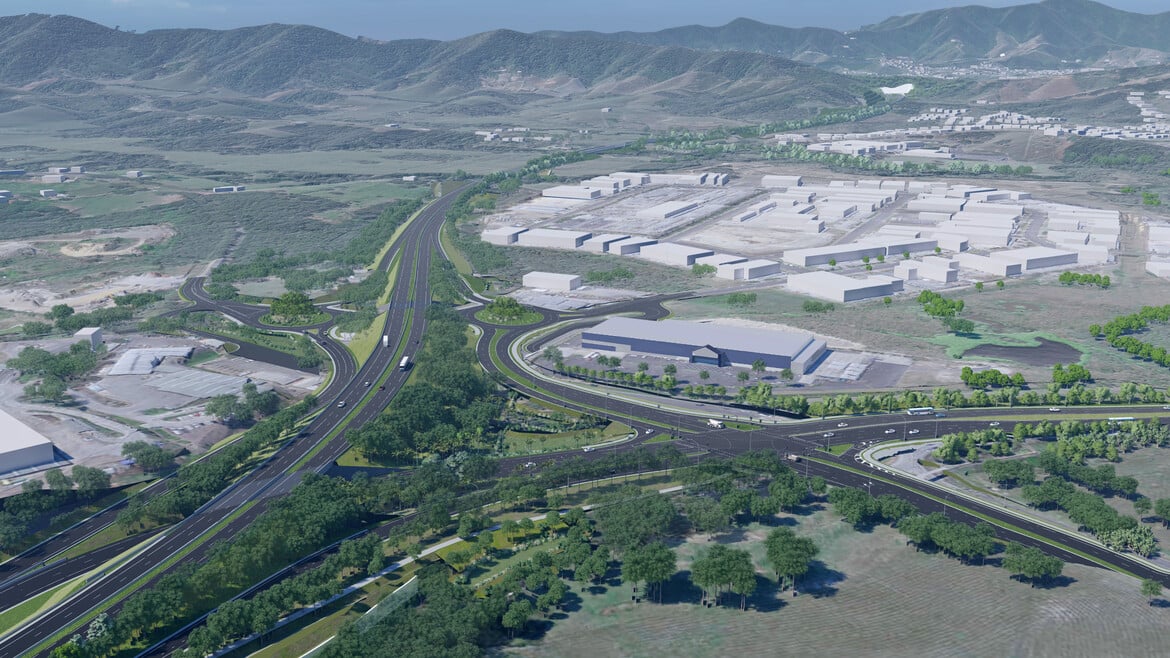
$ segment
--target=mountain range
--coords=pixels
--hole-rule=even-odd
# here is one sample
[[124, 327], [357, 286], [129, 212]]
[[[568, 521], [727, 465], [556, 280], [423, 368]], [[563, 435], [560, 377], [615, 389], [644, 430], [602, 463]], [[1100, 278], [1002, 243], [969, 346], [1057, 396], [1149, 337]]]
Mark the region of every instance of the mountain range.
[[1075, 64], [1111, 67], [1155, 63], [1170, 55], [1170, 10], [1153, 16], [1123, 11], [1089, 0], [1047, 0], [1037, 3], [1005, 7], [961, 6], [896, 17], [847, 32], [815, 27], [797, 28], [769, 25], [741, 17], [721, 27], [687, 26], [652, 32], [538, 32], [546, 36], [602, 39], [661, 46], [682, 46], [704, 50], [766, 53], [809, 63], [855, 66], [883, 58], [905, 57], [927, 66], [962, 65], [990, 61], [1018, 67], [1066, 68]]

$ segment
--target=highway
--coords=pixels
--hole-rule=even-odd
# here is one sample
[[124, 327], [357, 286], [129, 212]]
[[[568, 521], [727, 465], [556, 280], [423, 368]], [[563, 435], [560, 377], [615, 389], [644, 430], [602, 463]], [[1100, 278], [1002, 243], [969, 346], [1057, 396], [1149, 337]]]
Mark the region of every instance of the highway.
[[[378, 266], [386, 268], [400, 249], [402, 266], [385, 318], [383, 333], [391, 336], [391, 348], [378, 348], [357, 372], [338, 371], [330, 390], [332, 397], [323, 397], [323, 410], [305, 430], [287, 442], [274, 456], [191, 516], [166, 531], [159, 540], [114, 571], [17, 632], [0, 640], [0, 655], [17, 655], [25, 652], [152, 570], [163, 567], [170, 557], [181, 552], [197, 539], [204, 538], [200, 546], [183, 557], [183, 561], [198, 560], [218, 539], [231, 537], [263, 512], [267, 500], [285, 495], [297, 484], [305, 471], [323, 471], [348, 447], [340, 431], [314, 455], [313, 451], [336, 429], [352, 423], [359, 426], [379, 415], [410, 374], [397, 369], [396, 351], [401, 345], [407, 354], [417, 347], [425, 330], [425, 314], [414, 310], [424, 310], [430, 301], [428, 274], [431, 254], [447, 210], [463, 189], [458, 187], [424, 209], [401, 234], [396, 249], [392, 248]], [[25, 593], [37, 577], [16, 584], [6, 595], [19, 599], [28, 598]], [[201, 282], [193, 282], [183, 289], [201, 304]], [[233, 307], [249, 325], [259, 327], [258, 317]], [[250, 502], [256, 504], [230, 520], [231, 515]], [[355, 412], [368, 393], [371, 401]], [[150, 582], [168, 571], [172, 566], [155, 575]], [[377, 390], [379, 380], [386, 390]], [[329, 350], [330, 340], [322, 346]]]
[[[996, 527], [998, 538], [1040, 548], [1067, 561], [1092, 564], [1073, 550], [1118, 569], [1170, 585], [1170, 577], [1133, 557], [1112, 552], [1080, 533], [1064, 533], [983, 502], [955, 497], [955, 503], [985, 518], [975, 516], [933, 499], [951, 495], [917, 479], [892, 472], [876, 472], [871, 466], [854, 460], [862, 442], [886, 440], [888, 428], [919, 439], [990, 428], [989, 416], [1011, 424], [1013, 417], [1046, 414], [1058, 422], [1063, 415], [1040, 408], [964, 409], [947, 410], [944, 416], [909, 416], [905, 412], [828, 418], [765, 426], [753, 431], [710, 428], [702, 417], [620, 401], [593, 387], [568, 386], [554, 381], [541, 381], [538, 388], [512, 379], [507, 385], [525, 394], [562, 406], [625, 421], [645, 428], [645, 420], [667, 428], [678, 427], [680, 448], [685, 452], [700, 450], [727, 457], [753, 450], [770, 450], [783, 454], [799, 454], [810, 475], [820, 475], [833, 484], [867, 489], [874, 495], [895, 494], [913, 503], [923, 512], [945, 511], [951, 516], [973, 523], [989, 518], [1020, 530]], [[515, 373], [525, 373], [507, 348], [525, 333], [568, 319], [546, 311], [542, 322], [518, 328], [509, 328], [497, 343], [493, 361], [488, 339], [498, 327], [484, 324], [486, 338], [479, 343], [477, 352], [484, 367], [499, 373], [496, 360]], [[650, 320], [666, 315], [658, 299], [645, 299], [596, 311], [639, 313]], [[1123, 417], [1151, 411], [1151, 405], [1122, 405], [1084, 408], [1099, 417]], [[595, 450], [588, 455], [596, 456], [598, 452], [632, 450], [649, 437], [643, 429], [634, 441]], [[556, 337], [581, 325], [568, 327], [546, 334], [525, 348], [532, 353]], [[815, 449], [826, 444], [854, 443], [854, 447], [838, 457]], [[733, 409], [735, 415], [747, 415], [743, 409]], [[544, 460], [560, 458], [556, 455], [545, 455]], [[593, 313], [573, 316], [587, 318]], [[652, 448], [668, 444], [654, 443]]]
[[[456, 189], [426, 208], [406, 229], [378, 266], [386, 269], [397, 255], [400, 267], [382, 332], [390, 336], [390, 348], [380, 348], [359, 368], [349, 351], [324, 333], [314, 338], [335, 360], [335, 377], [322, 395], [322, 412], [270, 459], [185, 520], [161, 533], [145, 550], [20, 631], [0, 640], [0, 655], [20, 655], [154, 569], [152, 581], [174, 567], [166, 562], [197, 540], [204, 540], [181, 561], [198, 561], [218, 539], [230, 538], [263, 514], [269, 500], [288, 494], [306, 472], [325, 472], [348, 447], [342, 430], [363, 425], [381, 413], [409, 375], [396, 367], [400, 354], [415, 356], [425, 329], [425, 307], [430, 304], [428, 273], [445, 213], [461, 191]], [[922, 437], [986, 428], [990, 416], [1009, 424], [1013, 418], [1045, 411], [1033, 408], [948, 410], [946, 417], [913, 417], [901, 412], [768, 425], [752, 432], [710, 428], [707, 417], [676, 411], [667, 397], [660, 403], [633, 402], [606, 392], [603, 387], [541, 380], [537, 385], [511, 377], [509, 370], [530, 379], [508, 349], [526, 333], [567, 320], [575, 322], [525, 346], [530, 353], [562, 333], [618, 312], [657, 320], [669, 314], [661, 303], [684, 295], [670, 295], [624, 302], [572, 313], [542, 311], [543, 319], [535, 325], [505, 328], [475, 319], [471, 307], [464, 315], [484, 331], [476, 349], [480, 363], [517, 392], [558, 405], [626, 422], [638, 433], [629, 441], [585, 452], [573, 451], [501, 460], [502, 473], [531, 461], [539, 465], [572, 457], [594, 460], [615, 452], [675, 445], [685, 451], [727, 457], [755, 449], [802, 455], [799, 467], [832, 483], [868, 489], [873, 495], [896, 494], [925, 512], [940, 511], [967, 522], [983, 521], [936, 499], [947, 495], [916, 479], [890, 473], [878, 473], [854, 460], [855, 448], [838, 457], [813, 450], [823, 444], [883, 440], [887, 429]], [[1077, 554], [1037, 540], [1034, 535], [1068, 547], [1113, 566], [1170, 585], [1170, 579], [1136, 561], [1104, 549], [1083, 536], [1063, 534], [985, 503], [964, 499], [956, 504], [1025, 532], [996, 528], [1001, 539], [1039, 546], [1067, 561], [1089, 562]], [[90, 570], [144, 537], [139, 536], [81, 557], [56, 563], [38, 572], [26, 570], [38, 562], [36, 554], [0, 574], [0, 595], [20, 600]], [[182, 293], [195, 304], [187, 309], [224, 313], [256, 328], [272, 329], [259, 323], [265, 309], [245, 304], [212, 300], [203, 289], [202, 278], [186, 282]], [[1099, 416], [1126, 416], [1151, 410], [1149, 406], [1086, 407]], [[762, 414], [710, 404], [712, 418], [725, 413], [742, 416]], [[646, 444], [653, 434], [678, 430], [677, 442]], [[83, 527], [87, 533], [111, 521], [114, 510]], [[80, 537], [81, 530], [53, 541], [62, 547], [74, 544]], [[39, 561], [59, 551], [46, 544]], [[390, 525], [378, 530], [385, 536]]]

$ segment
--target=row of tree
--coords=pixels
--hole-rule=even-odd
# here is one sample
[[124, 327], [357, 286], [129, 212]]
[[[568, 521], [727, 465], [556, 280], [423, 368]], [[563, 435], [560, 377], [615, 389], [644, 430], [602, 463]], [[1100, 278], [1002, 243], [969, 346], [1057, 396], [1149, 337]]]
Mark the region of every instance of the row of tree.
[[1098, 338], [1103, 337], [1114, 348], [1125, 351], [1135, 357], [1153, 362], [1164, 367], [1170, 367], [1170, 355], [1164, 347], [1139, 340], [1132, 335], [1146, 331], [1151, 323], [1170, 323], [1170, 304], [1161, 306], [1143, 306], [1138, 313], [1116, 317], [1103, 325], [1093, 324], [1089, 327], [1090, 334]]
[[1040, 485], [1027, 485], [1023, 487], [1022, 496], [1026, 502], [1040, 509], [1060, 509], [1066, 512], [1070, 519], [1108, 545], [1118, 550], [1131, 550], [1148, 557], [1156, 551], [1156, 542], [1149, 527], [1140, 525], [1136, 518], [1121, 514], [1107, 504], [1101, 496], [1079, 490], [1074, 484], [1060, 477], [1047, 477]]
[[1060, 274], [1058, 278], [1059, 282], [1064, 285], [1091, 285], [1105, 289], [1109, 288], [1111, 284], [1110, 276], [1091, 273], [1081, 273], [1070, 271], [1065, 271]]
[[979, 450], [987, 450], [994, 456], [1003, 456], [1010, 455], [1012, 450], [1012, 440], [1007, 437], [1006, 433], [998, 428], [990, 428], [968, 432], [960, 432], [941, 436], [942, 444], [933, 452], [933, 456], [944, 463], [953, 464], [963, 461], [973, 462], [978, 459]]
[[101, 469], [78, 465], [73, 468], [70, 476], [57, 467], [44, 472], [44, 480], [36, 478], [26, 479], [21, 486], [21, 493], [0, 500], [0, 549], [11, 554], [30, 543], [30, 529], [40, 519], [59, 512], [74, 502], [92, 500], [107, 492], [110, 486], [110, 476]]
[[1010, 386], [1020, 389], [1026, 387], [1026, 380], [1020, 372], [1009, 375], [993, 368], [976, 371], [968, 366], [964, 366], [961, 371], [961, 381], [966, 385], [972, 388], [984, 389], [989, 388], [1001, 388]]

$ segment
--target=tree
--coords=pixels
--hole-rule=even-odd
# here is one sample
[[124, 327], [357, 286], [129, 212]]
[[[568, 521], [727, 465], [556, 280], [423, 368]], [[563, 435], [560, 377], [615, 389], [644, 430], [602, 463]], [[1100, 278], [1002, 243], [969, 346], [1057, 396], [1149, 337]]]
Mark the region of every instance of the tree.
[[751, 366], [752, 371], [756, 373], [757, 377], [761, 376], [763, 372], [765, 372], [767, 365], [763, 359], [756, 359]]
[[700, 379], [705, 381], [709, 379], [710, 375], [709, 371], [705, 370], [700, 370], [699, 375]]
[[1141, 594], [1149, 599], [1149, 604], [1152, 605], [1157, 598], [1161, 596], [1162, 592], [1162, 586], [1160, 582], [1152, 579], [1144, 579], [1141, 583]]
[[730, 527], [729, 517], [717, 502], [707, 497], [689, 497], [684, 500], [683, 508], [692, 527], [698, 532], [702, 533], [715, 534], [724, 531]]
[[1002, 280], [997, 280], [996, 283], [996, 287], [1001, 290], [1005, 288], [1005, 282]]
[[1141, 496], [1133, 501], [1134, 511], [1141, 517], [1143, 517], [1151, 511], [1154, 503], [1148, 498], [1144, 496]]
[[34, 337], [46, 335], [53, 330], [53, 326], [47, 323], [36, 321], [25, 321], [21, 327], [23, 335], [30, 337]]
[[1003, 567], [1013, 573], [1014, 577], [1029, 581], [1034, 588], [1037, 581], [1045, 582], [1061, 574], [1064, 564], [1060, 559], [1046, 555], [1039, 548], [1025, 547], [1019, 544], [1011, 543], [1007, 547], [1005, 556], [1002, 563]]
[[70, 306], [66, 304], [57, 304], [52, 307], [46, 315], [46, 317], [55, 321], [59, 321], [69, 317], [75, 314], [75, 310]]
[[975, 288], [978, 292], [982, 292], [984, 289], [984, 283], [982, 282], [976, 282], [975, 287]]
[[110, 475], [100, 469], [79, 465], [73, 467], [72, 476], [77, 485], [78, 494], [84, 497], [89, 497], [93, 496], [99, 492], [110, 487]]
[[776, 573], [783, 589], [784, 578], [789, 578], [794, 589], [796, 580], [807, 572], [813, 559], [820, 551], [812, 539], [796, 535], [790, 528], [782, 527], [771, 531], [765, 541], [766, 556]]
[[624, 558], [622, 564], [622, 578], [633, 583], [646, 582], [649, 596], [651, 588], [656, 588], [658, 601], [661, 602], [661, 584], [669, 580], [677, 570], [675, 552], [660, 542], [653, 542], [630, 551]]
[[642, 361], [638, 363], [637, 368], [636, 368], [638, 372], [643, 373], [649, 371], [649, 365], [646, 361]]
[[750, 378], [748, 371], [744, 371], [740, 370], [742, 371], [738, 371], [736, 376], [738, 381], [742, 383], [747, 382]]
[[677, 367], [673, 364], [668, 364], [662, 369], [665, 375], [673, 376], [677, 375]]
[[60, 468], [52, 468], [45, 472], [44, 477], [47, 484], [52, 491], [67, 491], [72, 489], [73, 485], [73, 481], [62, 472]]
[[831, 259], [827, 263], [831, 266], [829, 267], [834, 267], [838, 264], [837, 263], [836, 259]]
[[791, 368], [784, 368], [780, 373], [780, 378], [785, 381], [792, 381], [794, 378], [794, 374]]
[[502, 625], [509, 630], [509, 636], [513, 637], [516, 631], [523, 629], [533, 612], [532, 604], [526, 599], [521, 599], [512, 603], [508, 608], [501, 621]]
[[168, 467], [173, 465], [174, 461], [171, 453], [155, 445], [142, 441], [133, 441], [123, 445], [122, 452], [123, 456], [131, 458], [146, 472], [152, 472], [156, 473]]
[[310, 298], [302, 292], [291, 291], [283, 294], [280, 298], [273, 300], [270, 306], [270, 311], [272, 315], [283, 318], [299, 318], [312, 316], [316, 311]]

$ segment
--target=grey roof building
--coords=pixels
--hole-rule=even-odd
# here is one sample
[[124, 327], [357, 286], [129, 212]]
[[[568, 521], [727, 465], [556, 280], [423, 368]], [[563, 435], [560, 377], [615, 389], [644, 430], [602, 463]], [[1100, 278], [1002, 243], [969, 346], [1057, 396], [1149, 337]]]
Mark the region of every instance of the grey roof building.
[[826, 343], [808, 334], [674, 320], [650, 321], [624, 317], [612, 317], [582, 333], [582, 347], [610, 351], [628, 351], [686, 358], [691, 362], [720, 366], [732, 365], [749, 366], [762, 359], [768, 368], [789, 368], [796, 374], [803, 374], [811, 370], [828, 349]]

